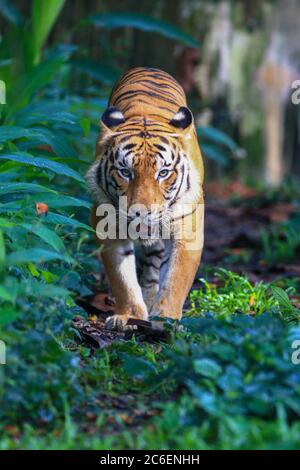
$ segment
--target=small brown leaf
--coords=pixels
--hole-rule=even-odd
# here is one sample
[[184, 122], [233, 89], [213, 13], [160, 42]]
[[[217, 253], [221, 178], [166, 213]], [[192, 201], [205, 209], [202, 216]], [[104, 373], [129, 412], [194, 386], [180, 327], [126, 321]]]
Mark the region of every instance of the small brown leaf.
[[11, 436], [14, 437], [18, 437], [20, 434], [20, 430], [17, 426], [11, 425], [6, 425], [4, 428], [7, 433]]
[[96, 323], [98, 319], [99, 318], [95, 315], [91, 315], [90, 314], [89, 319], [92, 323]]
[[254, 304], [255, 300], [255, 296], [253, 293], [250, 297], [249, 301], [249, 305], [251, 308]]
[[36, 204], [36, 209], [38, 216], [40, 216], [44, 214], [47, 215], [48, 213], [48, 205], [44, 203], [40, 202], [39, 202], [37, 203]]

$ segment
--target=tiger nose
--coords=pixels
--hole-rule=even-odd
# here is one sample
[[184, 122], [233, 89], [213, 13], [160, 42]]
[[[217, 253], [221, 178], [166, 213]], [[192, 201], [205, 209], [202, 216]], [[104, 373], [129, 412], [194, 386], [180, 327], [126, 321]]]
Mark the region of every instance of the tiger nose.
[[145, 206], [141, 205], [133, 204], [135, 205], [130, 206], [128, 210], [128, 216], [131, 218], [136, 218], [138, 217], [142, 219], [146, 218], [151, 214], [151, 210], [148, 210]]

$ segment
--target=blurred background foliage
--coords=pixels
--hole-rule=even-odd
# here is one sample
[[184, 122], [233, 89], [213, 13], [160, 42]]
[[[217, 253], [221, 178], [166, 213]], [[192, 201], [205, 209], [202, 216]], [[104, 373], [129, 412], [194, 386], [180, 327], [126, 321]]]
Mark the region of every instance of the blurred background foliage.
[[[0, 48], [2, 78], [6, 81], [8, 99], [19, 94], [26, 76], [44, 59], [52, 62], [45, 66], [38, 81], [41, 88], [57, 71], [66, 91], [86, 97], [107, 98], [109, 89], [119, 75], [130, 67], [147, 66], [162, 68], [174, 75], [183, 85], [199, 126], [199, 135], [204, 155], [208, 157], [207, 174], [220, 177], [243, 172], [244, 177], [253, 183], [263, 179], [276, 186], [287, 176], [299, 173], [299, 134], [298, 129], [299, 107], [291, 104], [292, 82], [296, 79], [299, 68], [299, 6], [295, 0], [284, 1], [258, 0], [250, 2], [179, 0], [171, 4], [165, 0], [144, 0], [138, 3], [133, 0], [113, 1], [80, 1], [47, 3], [20, 1], [13, 3], [2, 0], [0, 24], [2, 37]], [[25, 103], [27, 98], [21, 93], [19, 104]]]
[[[267, 357], [268, 352], [260, 349], [268, 330], [268, 319], [259, 322], [256, 347], [246, 344], [244, 362], [231, 369], [225, 352], [215, 351], [208, 357], [205, 371], [199, 368], [203, 353], [197, 344], [214, 345], [214, 326], [208, 322], [206, 341], [191, 322], [188, 333], [176, 344], [185, 358], [178, 370], [181, 380], [158, 367], [155, 351], [150, 346], [138, 347], [133, 340], [110, 354], [101, 351], [87, 361], [87, 348], [74, 346], [74, 332], [70, 320], [75, 314], [86, 315], [73, 298], [92, 294], [95, 283], [99, 284], [99, 266], [89, 220], [90, 199], [86, 193], [84, 175], [92, 160], [100, 117], [107, 104], [108, 95], [116, 78], [130, 67], [147, 66], [162, 68], [175, 76], [184, 88], [195, 117], [208, 180], [238, 179], [260, 185], [265, 182], [277, 186], [287, 177], [299, 175], [299, 107], [290, 104], [291, 85], [299, 70], [299, 6], [296, 1], [254, 1], [136, 0], [0, 0], [0, 80], [5, 84], [6, 104], [0, 104], [0, 336], [8, 346], [9, 365], [0, 368], [1, 399], [0, 422], [4, 436], [0, 448], [18, 446], [21, 439], [25, 447], [58, 446], [64, 447], [146, 446], [152, 434], [147, 429], [138, 437], [125, 433], [120, 441], [106, 436], [89, 442], [80, 432], [92, 434], [95, 427], [101, 434], [106, 426], [107, 410], [114, 409], [111, 399], [120, 393], [150, 394], [159, 410], [163, 405], [167, 410], [156, 426], [159, 431], [151, 446], [187, 447], [229, 446], [228, 434], [234, 445], [241, 448], [287, 437], [289, 446], [295, 446], [299, 439], [299, 426], [292, 421], [300, 414], [298, 402], [288, 394], [297, 394], [299, 377], [290, 365], [283, 371], [280, 346], [275, 345], [271, 352], [274, 362], [263, 378], [254, 366], [254, 357]], [[279, 303], [259, 285], [254, 291], [240, 279], [235, 287], [241, 295], [240, 305], [249, 305], [249, 297], [258, 293], [262, 298], [258, 314]], [[223, 366], [226, 370], [228, 392], [233, 401], [228, 414], [224, 408], [218, 380]], [[157, 374], [163, 391], [160, 397], [139, 381], [139, 372], [151, 381]], [[265, 253], [273, 259], [274, 254], [270, 246], [282, 246], [281, 234], [263, 238]], [[181, 359], [164, 347], [160, 352], [163, 366], [179, 363]], [[237, 319], [231, 326], [239, 339], [247, 326], [252, 336], [252, 320], [246, 319], [246, 326]], [[274, 328], [284, 344], [294, 333], [276, 320]], [[289, 238], [288, 254], [291, 260], [299, 246], [297, 227]], [[191, 348], [195, 354], [192, 379], [188, 382], [184, 377]], [[174, 410], [177, 393], [176, 382], [186, 388], [180, 403], [181, 417]], [[208, 304], [219, 304], [224, 295], [214, 290], [206, 293]], [[266, 395], [248, 405], [246, 398], [252, 390], [266, 390]], [[286, 386], [275, 395], [269, 391], [283, 376]], [[102, 411], [91, 428], [85, 429], [85, 421], [99, 412], [99, 405]], [[229, 339], [228, 324], [219, 324], [220, 334]], [[193, 295], [195, 316], [202, 312], [196, 301], [202, 294]], [[39, 435], [48, 430], [52, 433], [49, 441], [39, 440]], [[142, 414], [149, 405], [144, 396], [138, 408]], [[183, 441], [178, 441], [183, 419], [186, 425]], [[71, 421], [80, 409], [79, 428]], [[170, 404], [162, 403], [170, 391], [173, 395]], [[241, 418], [233, 424], [231, 417], [239, 413]], [[279, 251], [281, 258], [286, 256], [286, 246]], [[260, 418], [271, 420], [266, 428]], [[225, 306], [231, 308], [235, 295]], [[167, 431], [172, 428], [176, 429], [170, 438]], [[245, 431], [249, 440], [240, 440]], [[97, 386], [104, 395], [102, 403]], [[254, 388], [246, 388], [247, 380]], [[123, 418], [116, 418], [118, 427]], [[247, 368], [254, 368], [249, 376]]]

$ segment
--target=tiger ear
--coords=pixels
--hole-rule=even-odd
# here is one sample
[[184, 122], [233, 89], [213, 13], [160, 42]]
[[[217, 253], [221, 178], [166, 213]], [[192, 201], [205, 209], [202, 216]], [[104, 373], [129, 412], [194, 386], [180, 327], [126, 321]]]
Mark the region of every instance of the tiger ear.
[[191, 124], [193, 120], [193, 116], [190, 110], [186, 107], [180, 107], [177, 112], [169, 123], [171, 125], [179, 129], [186, 129]]
[[125, 118], [121, 111], [120, 111], [118, 107], [112, 106], [113, 107], [108, 107], [104, 112], [101, 118], [102, 123], [107, 127], [110, 128], [114, 127], [125, 122]]

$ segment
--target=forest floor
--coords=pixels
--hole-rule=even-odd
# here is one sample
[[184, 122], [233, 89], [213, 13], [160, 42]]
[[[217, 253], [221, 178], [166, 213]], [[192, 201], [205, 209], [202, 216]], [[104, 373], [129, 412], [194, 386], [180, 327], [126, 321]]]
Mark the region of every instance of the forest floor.
[[[205, 249], [201, 266], [186, 306], [186, 314], [178, 327], [168, 320], [154, 328], [140, 324], [136, 333], [112, 333], [103, 330], [103, 318], [113, 310], [113, 303], [107, 298], [105, 288], [99, 294], [99, 273], [93, 273], [95, 295], [80, 296], [78, 309], [65, 322], [64, 332], [57, 333], [53, 324], [50, 335], [56, 340], [44, 345], [49, 350], [43, 359], [47, 372], [32, 356], [29, 361], [32, 373], [24, 374], [22, 385], [28, 394], [19, 398], [20, 416], [13, 415], [3, 424], [0, 448], [71, 449], [197, 449], [300, 448], [300, 365], [293, 361], [294, 341], [300, 340], [299, 320], [300, 252], [299, 230], [300, 226], [299, 199], [288, 193], [267, 194], [229, 186], [221, 189], [211, 184], [207, 189]], [[44, 377], [43, 394], [39, 389], [39, 382]], [[238, 195], [232, 198], [235, 189]]]

